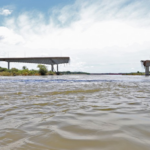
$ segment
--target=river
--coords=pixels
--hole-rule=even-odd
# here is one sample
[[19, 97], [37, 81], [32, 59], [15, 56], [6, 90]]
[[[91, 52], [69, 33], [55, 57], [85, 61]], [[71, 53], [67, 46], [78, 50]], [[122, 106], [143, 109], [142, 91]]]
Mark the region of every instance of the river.
[[65, 75], [63, 76], [40, 76], [34, 77], [30, 76], [20, 77], [22, 76], [10, 77], [0, 77], [0, 150], [149, 150], [150, 148], [150, 77], [140, 76], [105, 76], [83, 75]]

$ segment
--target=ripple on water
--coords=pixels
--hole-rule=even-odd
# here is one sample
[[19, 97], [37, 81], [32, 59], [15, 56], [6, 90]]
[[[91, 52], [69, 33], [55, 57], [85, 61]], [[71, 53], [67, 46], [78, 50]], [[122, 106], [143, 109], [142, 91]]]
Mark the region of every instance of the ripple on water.
[[25, 150], [29, 149], [34, 150], [95, 150], [103, 149], [108, 150], [122, 150], [133, 149], [140, 150], [142, 149], [149, 150], [150, 144], [150, 129], [149, 131], [150, 121], [149, 117], [150, 113], [150, 104], [149, 100], [150, 92], [149, 85], [150, 87], [150, 79], [145, 77], [121, 76], [55, 76], [51, 77], [0, 77], [0, 149], [5, 150], [9, 150], [13, 149], [20, 150]]

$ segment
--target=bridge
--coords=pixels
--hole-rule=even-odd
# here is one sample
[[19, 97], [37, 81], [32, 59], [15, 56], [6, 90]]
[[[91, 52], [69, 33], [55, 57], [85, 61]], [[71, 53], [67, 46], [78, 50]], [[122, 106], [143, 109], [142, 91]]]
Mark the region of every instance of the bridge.
[[145, 75], [148, 76], [149, 76], [149, 72], [150, 60], [144, 60], [146, 61], [143, 60], [141, 61], [143, 65], [145, 68]]
[[58, 71], [58, 65], [60, 64], [69, 63], [70, 59], [69, 57], [21, 57], [23, 58], [19, 57], [21, 58], [17, 57], [19, 58], [0, 58], [0, 61], [6, 61], [8, 64], [8, 69], [10, 69], [10, 64], [11, 62], [22, 63], [29, 63], [44, 64], [51, 65], [51, 70], [54, 71], [54, 65], [57, 65], [57, 73]]

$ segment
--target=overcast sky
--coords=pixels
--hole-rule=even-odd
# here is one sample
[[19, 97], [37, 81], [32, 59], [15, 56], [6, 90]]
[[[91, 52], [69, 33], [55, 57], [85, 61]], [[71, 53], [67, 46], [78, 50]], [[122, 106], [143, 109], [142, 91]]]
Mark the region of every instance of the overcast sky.
[[[60, 65], [60, 70], [95, 72], [126, 72], [145, 71], [141, 66], [140, 61], [150, 59], [150, 0], [0, 0], [0, 57], [21, 57], [44, 56], [68, 56], [72, 59], [69, 65]], [[11, 63], [11, 67], [21, 68], [24, 64]], [[36, 68], [37, 65], [26, 64], [27, 68]], [[7, 67], [7, 63], [0, 62], [0, 66]]]

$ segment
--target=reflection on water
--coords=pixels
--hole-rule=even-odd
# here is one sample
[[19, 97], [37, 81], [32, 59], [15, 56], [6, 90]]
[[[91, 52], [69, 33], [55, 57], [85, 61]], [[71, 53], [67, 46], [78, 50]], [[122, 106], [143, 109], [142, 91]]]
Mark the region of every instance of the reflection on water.
[[102, 149], [109, 150], [149, 150], [150, 146], [150, 99], [149, 101], [150, 93], [150, 78], [142, 76], [93, 76], [87, 75], [81, 76], [65, 76], [31, 77], [0, 77], [0, 150], [98, 150]]

